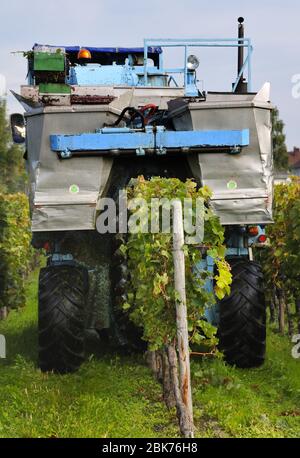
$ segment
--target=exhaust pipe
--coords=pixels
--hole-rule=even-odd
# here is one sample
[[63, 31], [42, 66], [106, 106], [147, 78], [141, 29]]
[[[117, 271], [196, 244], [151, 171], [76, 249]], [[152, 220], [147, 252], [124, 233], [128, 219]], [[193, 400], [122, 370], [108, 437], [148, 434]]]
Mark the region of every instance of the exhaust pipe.
[[[238, 84], [235, 92], [238, 93], [247, 93], [248, 89], [248, 86], [246, 81], [245, 81], [243, 73], [242, 73]], [[239, 75], [242, 69], [244, 61], [244, 47], [239, 45], [238, 50], [238, 62], [237, 75]], [[242, 40], [245, 36], [244, 29], [244, 18], [239, 16], [238, 21], [238, 38]]]

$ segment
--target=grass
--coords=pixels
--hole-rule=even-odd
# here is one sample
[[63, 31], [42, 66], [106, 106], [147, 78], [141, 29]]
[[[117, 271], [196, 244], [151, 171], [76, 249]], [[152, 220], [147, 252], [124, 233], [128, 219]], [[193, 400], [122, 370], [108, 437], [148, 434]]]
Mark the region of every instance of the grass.
[[193, 394], [194, 398], [196, 422], [204, 437], [271, 438], [300, 438], [300, 360], [293, 359], [291, 355], [292, 345], [288, 338], [284, 338], [269, 330], [267, 357], [265, 364], [261, 368], [248, 370], [241, 370], [227, 366], [221, 361], [213, 361], [202, 364], [197, 363], [192, 366], [194, 385]]
[[5, 322], [1, 322], [0, 333], [5, 335], [7, 344], [7, 359], [0, 362], [0, 437], [147, 437], [171, 437], [177, 434], [177, 426], [174, 417], [161, 401], [161, 388], [153, 379], [143, 362], [114, 355], [108, 355], [101, 360], [91, 359], [83, 365], [76, 374], [62, 376], [51, 374], [44, 374], [36, 367], [37, 353], [37, 306], [36, 293], [37, 277], [35, 273], [28, 286], [28, 299], [26, 308], [20, 311], [13, 311]]
[[[161, 399], [161, 388], [153, 379], [142, 358], [130, 358], [109, 353], [100, 359], [92, 356], [76, 374], [62, 376], [51, 374], [42, 374], [36, 365], [37, 353], [37, 303], [36, 299], [37, 277], [35, 272], [28, 284], [26, 309], [12, 312], [6, 321], [0, 323], [0, 333], [5, 335], [7, 343], [7, 360], [0, 360], [0, 437], [144, 437], [178, 437], [178, 430], [175, 412], [167, 410]], [[253, 370], [240, 370], [228, 366], [221, 361], [209, 360], [193, 360], [192, 367], [194, 410], [197, 437], [300, 437], [300, 361], [291, 357], [292, 342], [269, 331], [267, 359], [264, 367]]]

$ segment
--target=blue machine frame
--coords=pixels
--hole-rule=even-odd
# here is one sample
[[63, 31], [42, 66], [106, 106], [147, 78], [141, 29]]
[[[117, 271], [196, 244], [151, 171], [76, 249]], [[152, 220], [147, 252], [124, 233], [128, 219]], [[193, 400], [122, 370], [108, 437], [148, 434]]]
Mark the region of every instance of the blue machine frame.
[[250, 38], [232, 38], [200, 39], [158, 39], [150, 38], [144, 40], [144, 85], [148, 86], [148, 76], [149, 72], [148, 63], [148, 50], [151, 46], [151, 44], [162, 48], [167, 47], [180, 47], [184, 48], [184, 67], [180, 68], [163, 68], [163, 55], [159, 54], [159, 69], [169, 74], [174, 74], [178, 73], [184, 75], [184, 84], [186, 95], [191, 95], [189, 86], [190, 84], [189, 73], [190, 73], [187, 67], [188, 49], [191, 47], [211, 47], [236, 48], [243, 47], [247, 49], [247, 53], [241, 69], [232, 88], [232, 92], [235, 92], [242, 76], [247, 69], [248, 77], [248, 83], [249, 93], [252, 89], [252, 73], [251, 68], [253, 47]]
[[[60, 153], [62, 158], [68, 158], [72, 156], [72, 153], [77, 151], [84, 152], [97, 151], [98, 153], [107, 154], [119, 152], [133, 151], [138, 155], [145, 155], [147, 149], [160, 154], [166, 154], [167, 150], [178, 149], [188, 152], [190, 148], [227, 148], [229, 153], [235, 154], [240, 152], [242, 147], [249, 145], [250, 139], [249, 129], [239, 130], [199, 131], [166, 131], [164, 127], [158, 125], [154, 130], [153, 126], [145, 126], [145, 132], [141, 132], [128, 128], [105, 128], [101, 129], [95, 133], [87, 133], [71, 135], [50, 135], [50, 144], [53, 151]], [[212, 153], [218, 151], [213, 149]]]

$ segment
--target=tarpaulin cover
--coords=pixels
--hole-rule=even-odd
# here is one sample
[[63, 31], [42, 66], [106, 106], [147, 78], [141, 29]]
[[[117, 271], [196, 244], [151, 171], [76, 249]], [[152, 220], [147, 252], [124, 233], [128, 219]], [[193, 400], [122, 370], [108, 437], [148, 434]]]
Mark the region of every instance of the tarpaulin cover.
[[[135, 54], [140, 53], [144, 53], [144, 48], [140, 47], [136, 48], [132, 48], [110, 47], [101, 47], [79, 46], [64, 46], [44, 45], [35, 43], [33, 48], [45, 46], [46, 47], [63, 48], [68, 53], [78, 52], [81, 48], [87, 49], [92, 53], [119, 53], [124, 54], [133, 53]], [[162, 53], [162, 47], [148, 47], [148, 53], [158, 54]]]

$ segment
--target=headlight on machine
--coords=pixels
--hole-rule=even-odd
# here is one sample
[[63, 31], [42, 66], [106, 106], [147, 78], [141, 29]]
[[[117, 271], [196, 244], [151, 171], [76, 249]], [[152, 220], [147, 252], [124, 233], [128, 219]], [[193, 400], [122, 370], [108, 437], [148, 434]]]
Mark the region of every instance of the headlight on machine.
[[194, 55], [189, 55], [187, 61], [187, 68], [190, 70], [196, 70], [198, 68], [199, 64], [199, 59]]

